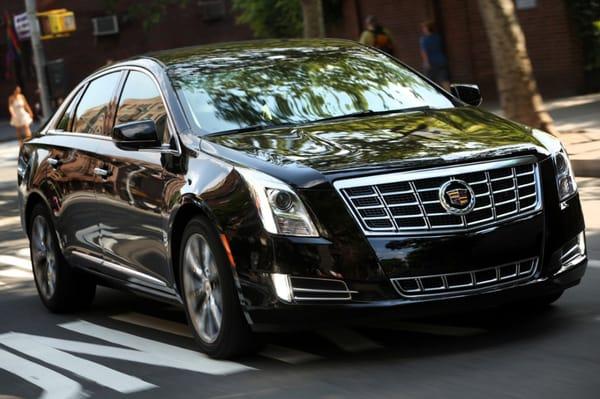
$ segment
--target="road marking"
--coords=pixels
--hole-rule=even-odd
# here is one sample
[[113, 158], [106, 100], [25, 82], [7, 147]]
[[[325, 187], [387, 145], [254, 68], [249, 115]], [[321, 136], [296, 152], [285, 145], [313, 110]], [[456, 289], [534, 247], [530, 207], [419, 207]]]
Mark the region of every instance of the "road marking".
[[389, 329], [403, 331], [423, 333], [435, 335], [454, 336], [471, 336], [485, 333], [488, 331], [480, 328], [466, 327], [462, 327], [432, 324], [412, 322], [393, 322], [388, 325], [373, 326], [373, 328], [382, 329]]
[[44, 391], [40, 399], [78, 399], [83, 396], [82, 388], [80, 384], [73, 380], [45, 367], [1, 349], [0, 350], [0, 369], [3, 369], [39, 387]]
[[377, 349], [382, 347], [378, 344], [366, 337], [353, 330], [342, 328], [338, 329], [319, 330], [317, 333], [330, 341], [343, 350], [349, 352], [358, 352]]
[[30, 260], [21, 258], [19, 257], [8, 255], [0, 255], [0, 264], [1, 264], [9, 266], [13, 266], [27, 271], [31, 271], [31, 264]]
[[0, 220], [0, 227], [3, 227], [11, 225], [16, 225], [20, 226], [21, 222], [21, 221], [19, 216], [14, 216], [10, 217], [4, 217], [1, 219]]
[[128, 313], [125, 314], [110, 316], [113, 319], [144, 327], [189, 338], [193, 338], [193, 335], [188, 325], [137, 313]]
[[215, 360], [202, 353], [155, 341], [97, 325], [92, 323], [81, 320], [58, 325], [61, 327], [71, 331], [90, 336], [122, 346], [137, 349], [137, 351], [128, 350], [126, 357], [122, 349], [118, 348], [112, 348], [101, 345], [90, 346], [91, 344], [78, 343], [79, 353], [83, 353], [106, 357], [128, 360], [215, 375], [225, 375], [256, 369], [242, 364], [229, 361]]
[[16, 254], [17, 256], [25, 259], [30, 259], [30, 251], [29, 247], [24, 247], [20, 249], [16, 252]]
[[[113, 319], [140, 326], [189, 338], [193, 338], [193, 335], [188, 325], [138, 313], [128, 313], [119, 315], [109, 316]], [[267, 345], [258, 355], [291, 364], [298, 364], [320, 359], [320, 357], [311, 353], [301, 351], [290, 348], [274, 345]]]
[[292, 364], [299, 364], [317, 360], [322, 358], [319, 356], [314, 354], [293, 349], [276, 345], [267, 345], [263, 350], [258, 353], [261, 356], [273, 359], [287, 363]]
[[31, 272], [27, 272], [23, 270], [14, 268], [10, 268], [8, 269], [3, 269], [5, 270], [0, 269], [0, 277], [19, 279], [31, 279], [33, 278], [33, 274]]
[[588, 261], [588, 266], [594, 268], [600, 268], [600, 260], [590, 259]]
[[7, 333], [0, 335], [0, 342], [5, 346], [9, 347], [26, 355], [69, 371], [98, 384], [122, 393], [132, 393], [155, 388], [156, 386], [140, 379], [120, 372], [88, 360], [83, 359], [56, 349], [52, 343], [58, 343], [58, 346], [64, 346], [60, 349], [70, 350], [69, 341], [63, 340], [54, 340], [27, 334], [17, 333]]

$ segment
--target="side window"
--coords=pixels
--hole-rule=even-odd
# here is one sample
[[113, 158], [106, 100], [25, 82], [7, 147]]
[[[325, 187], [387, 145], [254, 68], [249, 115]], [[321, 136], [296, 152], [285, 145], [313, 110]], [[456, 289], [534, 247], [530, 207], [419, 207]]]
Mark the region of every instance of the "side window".
[[72, 130], [74, 132], [100, 135], [104, 135], [104, 125], [109, 111], [110, 103], [122, 72], [114, 72], [95, 79], [89, 84], [79, 104], [75, 113], [75, 119]]
[[159, 136], [162, 137], [162, 142], [167, 143], [169, 139], [169, 134], [167, 126], [167, 116], [165, 107], [158, 88], [152, 79], [144, 73], [136, 71], [131, 71], [128, 76], [123, 89], [119, 104], [115, 123], [116, 125], [128, 122], [146, 120], [152, 120], [155, 122]]
[[71, 131], [70, 129], [72, 120], [74, 116], [75, 108], [77, 105], [81, 96], [82, 89], [80, 89], [72, 98], [71, 102], [67, 106], [61, 118], [56, 125], [54, 129], [58, 131], [62, 131], [67, 132]]

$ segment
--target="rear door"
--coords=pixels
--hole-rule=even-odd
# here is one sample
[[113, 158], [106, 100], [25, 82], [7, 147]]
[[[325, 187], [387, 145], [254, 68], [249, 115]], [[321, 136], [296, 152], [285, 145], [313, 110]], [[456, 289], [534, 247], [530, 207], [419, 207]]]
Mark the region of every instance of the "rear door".
[[[138, 284], [149, 285], [155, 288], [164, 287], [171, 278], [168, 259], [166, 220], [165, 190], [171, 175], [166, 175], [163, 166], [165, 159], [163, 148], [159, 147], [153, 149], [131, 150], [122, 149], [112, 139], [101, 142], [98, 151], [102, 168], [106, 173], [97, 186], [98, 210], [101, 216], [101, 232], [105, 263], [126, 274], [128, 279]], [[153, 120], [164, 144], [168, 145], [170, 137], [166, 108], [158, 86], [150, 73], [143, 70], [134, 69], [128, 72], [116, 109], [115, 124], [145, 120]]]
[[47, 137], [54, 142], [47, 161], [51, 170], [48, 174], [48, 184], [54, 185], [55, 195], [49, 199], [56, 216], [57, 231], [67, 259], [81, 264], [92, 259], [101, 259], [102, 253], [98, 215], [96, 205], [95, 186], [97, 179], [95, 171], [98, 165], [96, 151], [102, 138], [111, 99], [116, 89], [120, 72], [104, 75], [81, 87], [66, 108], [66, 110]]

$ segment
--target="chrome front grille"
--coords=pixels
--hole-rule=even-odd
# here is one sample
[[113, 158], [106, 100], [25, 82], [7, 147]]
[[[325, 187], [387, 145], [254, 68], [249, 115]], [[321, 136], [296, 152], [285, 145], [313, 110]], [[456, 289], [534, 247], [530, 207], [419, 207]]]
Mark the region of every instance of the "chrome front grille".
[[[540, 181], [538, 167], [535, 157], [521, 157], [512, 159], [441, 168], [381, 175], [335, 181], [334, 185], [366, 234], [397, 234], [454, 231], [462, 231], [484, 226], [537, 211], [541, 208]], [[475, 196], [475, 204], [473, 210], [465, 215], [450, 214], [442, 205], [440, 198], [440, 187], [450, 180], [462, 180], [471, 187]]]
[[397, 293], [405, 297], [418, 297], [449, 296], [514, 285], [531, 280], [537, 271], [538, 263], [538, 257], [493, 267], [464, 272], [390, 279]]

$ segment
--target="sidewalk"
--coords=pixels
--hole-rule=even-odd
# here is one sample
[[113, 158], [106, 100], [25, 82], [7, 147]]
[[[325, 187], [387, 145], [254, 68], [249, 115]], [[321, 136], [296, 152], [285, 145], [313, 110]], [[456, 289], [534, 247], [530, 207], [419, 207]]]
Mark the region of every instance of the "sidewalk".
[[[563, 133], [560, 138], [565, 145], [572, 161], [575, 172], [578, 176], [591, 177], [600, 177], [600, 93], [564, 98], [547, 101], [545, 105], [553, 118], [558, 129]], [[15, 140], [15, 132], [7, 120], [0, 120], [0, 142]], [[500, 113], [497, 105], [484, 103], [484, 108], [496, 113]], [[36, 129], [32, 127], [33, 132]]]
[[570, 157], [576, 175], [588, 177], [600, 177], [600, 93], [551, 101], [546, 104], [552, 116], [558, 129], [563, 133], [560, 138], [566, 147]]

